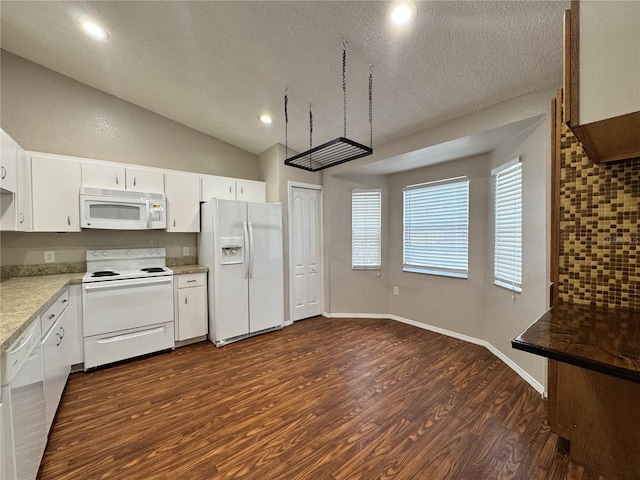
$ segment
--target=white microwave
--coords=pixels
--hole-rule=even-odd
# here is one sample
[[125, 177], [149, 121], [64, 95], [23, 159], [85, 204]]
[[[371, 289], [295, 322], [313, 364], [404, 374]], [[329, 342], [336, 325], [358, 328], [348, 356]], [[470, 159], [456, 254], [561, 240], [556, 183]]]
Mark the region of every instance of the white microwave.
[[80, 210], [81, 220], [80, 224], [81, 228], [127, 230], [166, 229], [166, 199], [164, 193], [147, 193], [83, 187], [80, 190]]

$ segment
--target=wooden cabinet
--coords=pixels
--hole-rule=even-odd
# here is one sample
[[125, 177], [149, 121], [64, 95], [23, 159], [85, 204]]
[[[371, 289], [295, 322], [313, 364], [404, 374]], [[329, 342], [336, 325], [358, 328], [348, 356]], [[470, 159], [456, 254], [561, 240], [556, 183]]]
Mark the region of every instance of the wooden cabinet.
[[208, 330], [207, 318], [207, 300], [206, 273], [178, 275], [175, 278], [175, 341], [182, 341], [205, 336]]
[[166, 172], [167, 221], [167, 232], [199, 232], [200, 228], [199, 193], [199, 177], [197, 174], [170, 172]]
[[211, 175], [201, 175], [201, 201], [205, 202], [215, 198], [222, 199], [239, 200], [264, 203], [266, 202], [266, 183], [258, 181], [236, 179], [227, 177], [222, 177]]
[[82, 187], [102, 188], [116, 190], [126, 190], [153, 193], [164, 193], [164, 172], [149, 168], [130, 168], [122, 165], [88, 161], [82, 161]]
[[32, 190], [33, 231], [74, 232], [80, 231], [79, 220], [79, 191], [81, 180], [80, 165], [77, 159], [63, 156], [37, 153], [30, 153]]
[[69, 291], [65, 291], [47, 311], [41, 317], [43, 336], [42, 344], [43, 350], [44, 378], [45, 404], [45, 426], [48, 433], [55, 416], [70, 370], [70, 344], [68, 336], [68, 328], [66, 320], [66, 314], [68, 310]]
[[605, 162], [640, 157], [640, 40], [640, 2], [613, 1], [609, 2], [581, 2], [574, 0], [571, 4], [571, 9], [565, 13], [564, 58], [564, 120], [580, 141], [590, 159], [597, 162]]

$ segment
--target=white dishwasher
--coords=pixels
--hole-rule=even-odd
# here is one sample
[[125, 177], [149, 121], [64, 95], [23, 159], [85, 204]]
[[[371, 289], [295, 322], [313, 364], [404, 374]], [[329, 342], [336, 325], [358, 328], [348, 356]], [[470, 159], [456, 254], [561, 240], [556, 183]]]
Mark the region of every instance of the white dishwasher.
[[4, 415], [4, 458], [2, 459], [8, 480], [32, 480], [36, 478], [46, 443], [44, 381], [43, 357], [41, 343], [41, 322], [37, 321], [28, 328], [8, 350], [3, 353], [2, 364], [2, 396]]

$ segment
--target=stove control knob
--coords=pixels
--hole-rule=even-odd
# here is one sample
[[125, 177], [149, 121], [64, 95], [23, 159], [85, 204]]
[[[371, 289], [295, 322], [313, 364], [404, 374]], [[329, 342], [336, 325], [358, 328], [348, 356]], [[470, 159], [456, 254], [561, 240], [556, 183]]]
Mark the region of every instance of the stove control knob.
[[93, 251], [93, 256], [98, 256], [99, 254], [99, 252], [97, 251]]
[[107, 251], [103, 251], [102, 254], [105, 258], [107, 255]]

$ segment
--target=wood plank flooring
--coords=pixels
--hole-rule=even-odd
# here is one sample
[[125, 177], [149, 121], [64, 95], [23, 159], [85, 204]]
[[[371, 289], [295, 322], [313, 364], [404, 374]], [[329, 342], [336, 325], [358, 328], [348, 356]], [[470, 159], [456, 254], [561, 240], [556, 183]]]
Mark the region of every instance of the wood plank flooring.
[[390, 320], [352, 319], [326, 319], [320, 317], [299, 322], [282, 330], [218, 348], [207, 341], [88, 373], [73, 374], [69, 379], [40, 469], [40, 480], [87, 479], [328, 479], [437, 479], [476, 480], [494, 479], [607, 480], [584, 470], [556, 452], [557, 440], [545, 420], [547, 406], [538, 393], [486, 349]]

